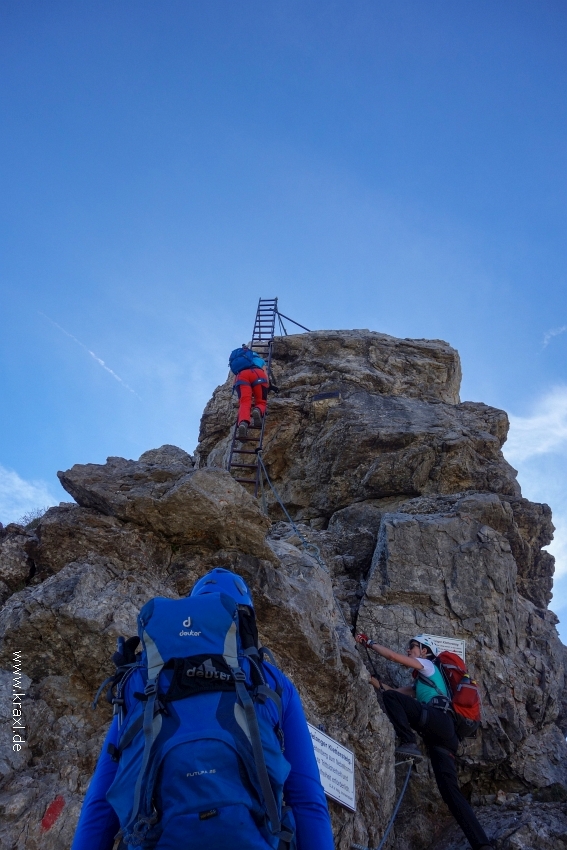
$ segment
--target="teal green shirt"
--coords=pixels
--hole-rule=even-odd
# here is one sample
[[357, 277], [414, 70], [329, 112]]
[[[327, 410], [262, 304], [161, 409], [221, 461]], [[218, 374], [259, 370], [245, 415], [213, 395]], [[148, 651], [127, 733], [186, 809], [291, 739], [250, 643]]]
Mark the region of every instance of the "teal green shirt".
[[[420, 659], [424, 669], [420, 673], [430, 679], [439, 689], [444, 696], [449, 696], [447, 688], [441, 672], [435, 664], [428, 659]], [[415, 683], [416, 693], [416, 697], [419, 702], [428, 703], [434, 697], [439, 695], [437, 690], [433, 687], [421, 682], [419, 678], [416, 678]]]

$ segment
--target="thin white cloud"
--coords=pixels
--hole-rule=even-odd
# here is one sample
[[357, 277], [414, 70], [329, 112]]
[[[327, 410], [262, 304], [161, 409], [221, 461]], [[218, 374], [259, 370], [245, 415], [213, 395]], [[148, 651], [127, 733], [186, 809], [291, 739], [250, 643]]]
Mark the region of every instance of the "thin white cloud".
[[[553, 515], [553, 522], [555, 526], [554, 541], [544, 548], [552, 554], [555, 558], [555, 578], [559, 578], [567, 574], [567, 515], [558, 513]], [[560, 597], [556, 600], [564, 607], [567, 602], [566, 600]], [[554, 592], [554, 601], [557, 595]]]
[[39, 314], [43, 316], [67, 336], [70, 338], [82, 348], [104, 369], [116, 380], [125, 387], [128, 391], [132, 393], [141, 400], [140, 396], [136, 392], [100, 358], [85, 345], [51, 318], [42, 312], [38, 311]]
[[505, 455], [511, 463], [516, 464], [538, 455], [553, 453], [567, 454], [567, 386], [561, 386], [554, 389], [540, 400], [532, 416], [522, 417], [510, 415], [510, 433], [504, 448]]
[[548, 345], [552, 338], [561, 334], [567, 331], [567, 324], [558, 328], [551, 329], [544, 334], [543, 343], [544, 349]]
[[39, 480], [27, 481], [19, 476], [15, 471], [9, 470], [0, 465], [0, 521], [5, 525], [11, 522], [16, 522], [29, 512], [39, 508], [45, 508], [57, 504], [59, 500], [52, 494], [46, 482]]
[[[554, 525], [556, 529], [552, 543], [546, 549], [556, 557], [556, 577], [567, 574], [567, 386], [558, 386], [541, 398], [534, 407], [532, 415], [523, 417], [510, 415], [510, 430], [508, 439], [503, 448], [505, 456], [518, 470], [518, 479], [525, 497], [534, 501], [549, 503], [552, 509]], [[554, 602], [564, 604], [564, 600], [558, 600], [554, 598]]]

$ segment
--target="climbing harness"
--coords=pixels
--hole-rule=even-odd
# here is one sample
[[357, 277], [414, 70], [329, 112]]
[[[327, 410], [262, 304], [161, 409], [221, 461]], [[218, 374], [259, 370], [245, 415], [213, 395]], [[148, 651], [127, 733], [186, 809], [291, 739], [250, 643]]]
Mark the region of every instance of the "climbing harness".
[[[395, 766], [403, 764], [408, 764], [408, 771], [407, 771], [403, 786], [384, 834], [378, 846], [375, 850], [382, 850], [385, 844], [396, 818], [407, 788], [412, 768], [414, 763], [414, 759], [410, 759], [406, 761], [396, 763]], [[372, 850], [374, 849], [363, 845], [353, 843], [350, 847], [354, 850]]]
[[[259, 426], [251, 422], [245, 440], [238, 437], [238, 423], [235, 423], [227, 466], [228, 470], [240, 484], [254, 486], [254, 496], [257, 497], [262, 485], [260, 478], [260, 469], [257, 459], [257, 452], [262, 450], [267, 409]], [[284, 336], [288, 335], [281, 319], [284, 318], [306, 331], [310, 330], [279, 312], [277, 298], [269, 299], [259, 298], [250, 348], [265, 360], [265, 370], [270, 380], [270, 388], [276, 392], [271, 372], [276, 316]]]

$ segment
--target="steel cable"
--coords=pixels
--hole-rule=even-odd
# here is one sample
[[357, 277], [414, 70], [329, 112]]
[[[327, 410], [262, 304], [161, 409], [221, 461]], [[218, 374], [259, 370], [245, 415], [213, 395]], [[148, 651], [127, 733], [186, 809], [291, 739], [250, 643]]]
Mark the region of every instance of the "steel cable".
[[[408, 785], [412, 767], [414, 763], [413, 759], [410, 759], [408, 763], [409, 765], [402, 789], [385, 832], [378, 846], [375, 850], [382, 850], [388, 837], [396, 818]], [[353, 843], [350, 847], [354, 850], [372, 850], [372, 848]]]
[[[324, 572], [331, 577], [330, 571], [325, 564], [322, 559], [319, 547], [314, 544], [309, 542], [300, 531], [287, 510], [276, 489], [271, 481], [262, 458], [261, 451], [257, 450], [257, 457], [267, 481], [276, 499], [283, 511], [298, 538], [300, 539], [302, 546], [306, 553], [313, 557]], [[333, 589], [333, 597], [343, 621], [348, 630], [352, 632], [352, 627], [348, 624], [343, 611]]]

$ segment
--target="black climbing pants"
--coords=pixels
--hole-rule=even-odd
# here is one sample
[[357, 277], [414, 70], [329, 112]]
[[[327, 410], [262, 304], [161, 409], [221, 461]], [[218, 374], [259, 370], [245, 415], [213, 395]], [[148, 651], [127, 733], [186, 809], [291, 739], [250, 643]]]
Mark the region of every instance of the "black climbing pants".
[[458, 783], [455, 758], [459, 742], [456, 734], [452, 716], [440, 709], [426, 706], [411, 697], [393, 690], [383, 692], [385, 710], [394, 728], [402, 743], [416, 743], [414, 730], [418, 731], [427, 747], [431, 764], [441, 796], [474, 850], [489, 844], [489, 840], [469, 804], [461, 792]]

